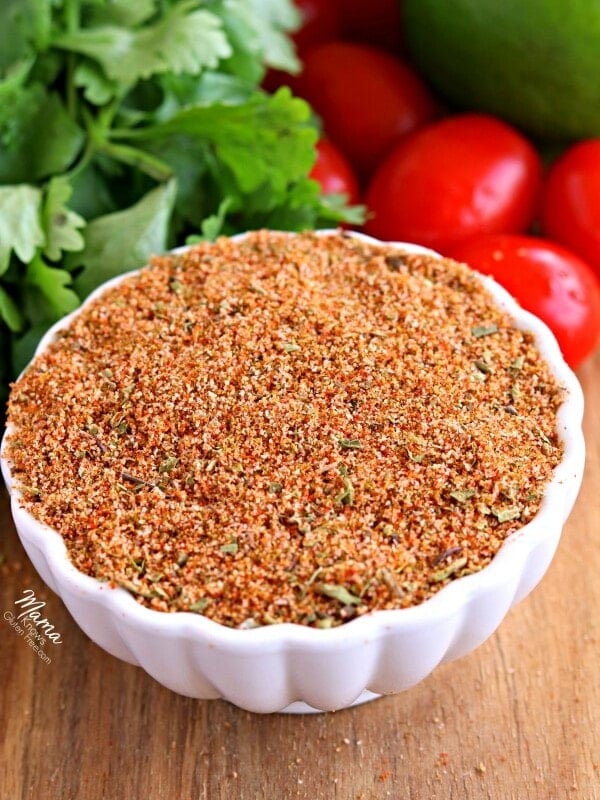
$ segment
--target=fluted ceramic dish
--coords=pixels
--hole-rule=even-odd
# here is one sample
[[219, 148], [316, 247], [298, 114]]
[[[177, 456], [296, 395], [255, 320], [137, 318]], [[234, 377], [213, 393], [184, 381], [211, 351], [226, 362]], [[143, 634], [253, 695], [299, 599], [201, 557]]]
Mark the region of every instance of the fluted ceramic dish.
[[[557, 416], [558, 433], [564, 445], [564, 458], [556, 469], [536, 517], [507, 539], [491, 563], [479, 572], [457, 579], [419, 606], [398, 610], [374, 611], [338, 627], [324, 630], [293, 624], [272, 625], [249, 630], [232, 629], [190, 612], [165, 613], [142, 607], [125, 589], [111, 587], [79, 572], [70, 562], [60, 534], [37, 521], [21, 505], [19, 492], [13, 484], [10, 463], [2, 457], [2, 471], [11, 496], [12, 513], [20, 539], [40, 576], [62, 599], [77, 623], [94, 642], [117, 658], [139, 666], [170, 690], [196, 698], [222, 698], [253, 712], [294, 712], [341, 709], [382, 695], [404, 691], [424, 679], [438, 664], [462, 657], [484, 642], [496, 629], [511, 607], [525, 597], [543, 577], [557, 548], [561, 532], [579, 491], [584, 463], [584, 444], [582, 432], [583, 396], [577, 379], [564, 362], [554, 336], [540, 320], [523, 310], [491, 279], [481, 278], [499, 306], [511, 315], [519, 328], [532, 331], [541, 352], [567, 394]], [[43, 351], [61, 328], [69, 324], [72, 314], [53, 327], [41, 341], [37, 353]], [[393, 245], [412, 252], [433, 253], [415, 245], [400, 243]], [[126, 276], [119, 276], [93, 293], [94, 297]]]

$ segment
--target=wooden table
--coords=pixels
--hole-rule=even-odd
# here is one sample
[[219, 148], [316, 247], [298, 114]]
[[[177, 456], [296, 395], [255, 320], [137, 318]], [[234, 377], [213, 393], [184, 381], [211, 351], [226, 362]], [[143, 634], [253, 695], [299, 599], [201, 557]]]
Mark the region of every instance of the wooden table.
[[308, 716], [252, 715], [221, 701], [197, 701], [175, 695], [157, 684], [140, 669], [121, 662], [100, 650], [76, 627], [60, 600], [44, 587], [25, 556], [11, 524], [5, 493], [0, 501], [1, 564], [0, 611], [4, 614], [28, 586], [47, 602], [44, 613], [60, 632], [64, 643], [52, 648], [50, 663], [44, 663], [4, 618], [0, 627], [0, 800], [122, 800], [286, 800], [290, 798], [361, 800], [390, 797], [399, 800], [595, 800], [600, 797], [600, 355], [579, 370], [587, 401], [585, 425], [589, 456], [583, 488], [550, 571], [535, 592], [511, 612], [499, 630], [486, 644], [464, 659], [438, 668], [425, 682], [410, 691], [346, 711]]

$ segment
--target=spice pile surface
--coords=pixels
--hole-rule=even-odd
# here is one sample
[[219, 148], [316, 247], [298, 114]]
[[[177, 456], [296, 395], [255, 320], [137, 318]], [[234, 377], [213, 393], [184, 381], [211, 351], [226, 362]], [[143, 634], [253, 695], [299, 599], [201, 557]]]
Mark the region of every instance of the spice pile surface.
[[424, 601], [449, 582], [488, 565], [506, 537], [534, 517], [563, 448], [554, 428], [562, 393], [528, 332], [520, 332], [465, 265], [367, 243], [342, 233], [325, 237], [260, 231], [238, 242], [224, 238], [177, 255], [162, 257], [88, 304], [13, 386], [9, 409], [10, 435], [6, 451], [27, 509], [63, 535], [72, 562], [83, 572], [130, 591], [140, 603], [161, 611], [195, 611], [225, 625], [247, 627], [285, 621], [329, 628], [372, 610], [407, 607]]

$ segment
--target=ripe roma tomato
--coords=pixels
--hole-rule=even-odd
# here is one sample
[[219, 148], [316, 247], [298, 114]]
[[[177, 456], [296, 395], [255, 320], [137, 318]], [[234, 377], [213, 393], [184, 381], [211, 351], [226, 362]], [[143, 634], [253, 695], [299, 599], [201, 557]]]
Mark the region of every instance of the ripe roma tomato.
[[600, 284], [589, 266], [577, 256], [562, 246], [550, 241], [529, 236], [509, 235], [488, 235], [475, 238], [455, 248], [454, 257], [465, 262], [478, 271], [492, 276], [518, 300], [521, 305], [544, 321], [555, 334], [567, 362], [574, 369], [594, 351], [600, 340]]
[[346, 194], [348, 204], [356, 204], [359, 200], [359, 194], [358, 183], [350, 165], [347, 160], [338, 149], [327, 140], [322, 139], [316, 144], [317, 158], [309, 176], [321, 185], [321, 189], [324, 194]]
[[497, 118], [482, 114], [464, 114], [448, 117], [421, 129], [398, 144], [377, 170], [367, 190], [366, 203], [371, 216], [365, 226], [366, 232], [384, 240], [403, 240], [425, 245], [450, 255], [453, 247], [476, 234], [498, 232], [523, 232], [531, 225], [541, 180], [541, 162], [533, 146], [517, 131]]
[[549, 237], [567, 246], [589, 263], [600, 277], [600, 139], [593, 139], [580, 142], [567, 150], [551, 167], [542, 191], [541, 210], [541, 220], [544, 233]]
[[296, 45], [297, 50], [300, 55], [311, 47], [340, 37], [342, 26], [338, 11], [332, 0], [294, 0], [295, 5], [301, 13], [303, 20], [301, 27], [294, 33], [292, 37]]
[[295, 92], [307, 100], [322, 119], [325, 134], [347, 157], [360, 177], [367, 177], [382, 158], [400, 138], [433, 118], [436, 108], [432, 95], [418, 76], [405, 63], [386, 52], [366, 45], [337, 41], [323, 44], [308, 51], [304, 57], [304, 69], [293, 83]]

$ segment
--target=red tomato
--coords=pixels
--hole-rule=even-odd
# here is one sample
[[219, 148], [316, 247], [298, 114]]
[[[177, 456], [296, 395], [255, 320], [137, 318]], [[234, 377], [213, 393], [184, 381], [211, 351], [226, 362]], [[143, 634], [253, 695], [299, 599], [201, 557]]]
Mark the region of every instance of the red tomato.
[[298, 53], [301, 54], [309, 48], [328, 41], [339, 38], [341, 34], [341, 21], [338, 14], [338, 10], [332, 0], [294, 0], [294, 3], [301, 13], [303, 18], [303, 22], [299, 30], [294, 33], [292, 37], [296, 45]]
[[388, 53], [365, 45], [339, 41], [324, 44], [305, 53], [303, 71], [294, 82], [294, 90], [309, 102], [322, 119], [325, 133], [343, 152], [361, 177], [367, 176], [400, 138], [431, 119], [436, 111], [435, 103], [429, 91], [419, 77], [404, 63]]
[[338, 11], [341, 21], [345, 38], [368, 43], [391, 50], [399, 51], [402, 46], [402, 31], [400, 7], [400, 0], [329, 0]]
[[455, 248], [454, 257], [467, 263], [478, 271], [492, 276], [518, 300], [521, 305], [544, 321], [555, 334], [567, 363], [575, 369], [595, 349], [600, 339], [600, 284], [589, 266], [572, 252], [554, 242], [529, 236], [495, 234], [477, 237]]
[[454, 246], [477, 234], [500, 232], [523, 232], [531, 225], [541, 179], [541, 162], [532, 145], [517, 131], [497, 118], [482, 114], [464, 114], [449, 117], [422, 129], [400, 143], [378, 169], [367, 191], [366, 204], [372, 216], [365, 225], [366, 232], [384, 240], [405, 240], [425, 245], [449, 254]]
[[324, 194], [346, 194], [348, 204], [356, 204], [359, 200], [359, 194], [358, 183], [350, 165], [347, 160], [338, 149], [327, 140], [322, 139], [316, 144], [317, 158], [309, 176], [321, 185], [321, 189]]
[[593, 139], [578, 143], [566, 151], [551, 167], [542, 191], [541, 214], [542, 226], [545, 234], [567, 246], [589, 263], [600, 277], [600, 139]]

